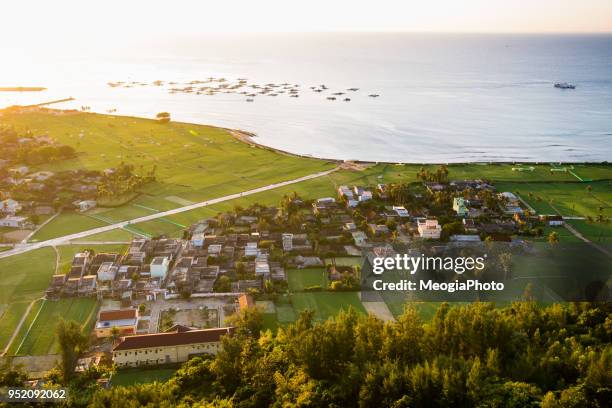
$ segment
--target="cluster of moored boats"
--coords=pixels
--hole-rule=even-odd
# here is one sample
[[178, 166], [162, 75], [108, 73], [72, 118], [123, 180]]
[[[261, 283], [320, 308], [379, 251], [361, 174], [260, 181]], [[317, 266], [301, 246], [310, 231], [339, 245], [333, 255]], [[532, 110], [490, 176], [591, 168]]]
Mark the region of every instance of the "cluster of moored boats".
[[[157, 80], [150, 83], [135, 81], [126, 82], [122, 81], [112, 82], [108, 82], [108, 86], [115, 88], [131, 88], [139, 86], [168, 86], [168, 92], [172, 94], [181, 93], [188, 93], [199, 95], [233, 94], [244, 95], [246, 98], [246, 102], [254, 102], [256, 96], [261, 95], [275, 97], [283, 95], [292, 98], [299, 98], [302, 88], [300, 84], [280, 83], [271, 83], [263, 84], [249, 83], [246, 78], [238, 78], [232, 81], [222, 77], [218, 78], [210, 77], [205, 80], [195, 80], [184, 83], [168, 82]], [[334, 92], [325, 99], [332, 101], [341, 99], [346, 102], [350, 102], [352, 98], [348, 97], [348, 93], [357, 93], [359, 88], [349, 88], [344, 91]], [[310, 91], [317, 93], [321, 93], [331, 90], [324, 84], [316, 86], [311, 86]], [[380, 96], [379, 94], [369, 94], [368, 96], [372, 98], [376, 98]]]

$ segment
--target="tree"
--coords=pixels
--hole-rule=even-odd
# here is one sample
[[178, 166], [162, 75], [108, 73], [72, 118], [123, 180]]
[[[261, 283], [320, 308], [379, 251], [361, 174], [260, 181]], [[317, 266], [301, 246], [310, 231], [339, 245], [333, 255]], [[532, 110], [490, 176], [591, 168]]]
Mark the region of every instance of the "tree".
[[80, 325], [73, 321], [68, 321], [61, 319], [57, 326], [57, 337], [60, 349], [61, 361], [61, 365], [60, 367], [64, 382], [68, 382], [74, 374], [74, 370], [77, 361], [80, 354], [86, 350], [88, 343], [88, 336], [82, 333]]
[[558, 234], [554, 231], [549, 234], [547, 239], [548, 243], [552, 246], [554, 246], [559, 243], [559, 239]]
[[156, 115], [157, 122], [163, 124], [170, 122], [170, 113], [166, 112], [161, 112]]

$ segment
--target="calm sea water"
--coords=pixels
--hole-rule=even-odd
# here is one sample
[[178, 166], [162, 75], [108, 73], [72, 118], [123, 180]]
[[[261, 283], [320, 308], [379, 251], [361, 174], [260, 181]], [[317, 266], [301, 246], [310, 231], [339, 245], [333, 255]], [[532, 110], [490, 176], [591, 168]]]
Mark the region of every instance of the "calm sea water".
[[[113, 108], [120, 114], [152, 117], [158, 111], [170, 111], [174, 119], [243, 129], [255, 132], [260, 143], [298, 153], [343, 159], [410, 162], [520, 161], [612, 161], [612, 35], [440, 35], [396, 34], [292, 34], [277, 35], [220, 36], [164, 41], [136, 48], [127, 53], [79, 56], [55, 56], [15, 63], [2, 77], [3, 84], [42, 85], [50, 89], [40, 93], [0, 93], [0, 105], [37, 102], [71, 96], [77, 101], [56, 106], [65, 108], [85, 105], [100, 113]], [[182, 82], [210, 77], [244, 78], [259, 84], [285, 82], [301, 85], [300, 98], [257, 96], [253, 103], [247, 103], [243, 95], [229, 94], [205, 95], [168, 93], [166, 87], [109, 88], [107, 81], [147, 81], [160, 80]], [[361, 89], [351, 94], [349, 102], [326, 100], [327, 95], [353, 87]], [[576, 84], [576, 90], [556, 90], [552, 84], [559, 81]], [[313, 93], [308, 87], [323, 84], [330, 89], [323, 93]], [[367, 97], [372, 93], [380, 94], [379, 98]]]

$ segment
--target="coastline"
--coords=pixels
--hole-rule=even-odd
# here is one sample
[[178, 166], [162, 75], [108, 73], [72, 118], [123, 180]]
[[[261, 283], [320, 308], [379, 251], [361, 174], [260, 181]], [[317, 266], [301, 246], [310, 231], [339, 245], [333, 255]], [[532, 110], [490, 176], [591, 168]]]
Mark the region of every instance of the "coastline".
[[[254, 132], [246, 130], [200, 123], [177, 121], [170, 122], [188, 125], [207, 126], [220, 129], [227, 131], [230, 136], [241, 142], [257, 148], [263, 149], [283, 155], [306, 159], [317, 160], [336, 163], [347, 169], [362, 170], [366, 167], [382, 164], [385, 165], [395, 165], [399, 166], [408, 165], [434, 166], [437, 165], [456, 166], [463, 165], [497, 165], [540, 164], [553, 163], [557, 165], [569, 165], [594, 164], [608, 165], [612, 163], [606, 160], [602, 161], [561, 161], [555, 162], [547, 160], [529, 161], [531, 160], [513, 161], [476, 161], [454, 162], [408, 162], [386, 161], [352, 160], [348, 160], [309, 155], [292, 152], [259, 143], [254, 140], [257, 136]], [[47, 108], [46, 106], [51, 104], [74, 100], [71, 96], [70, 98], [30, 105], [16, 105], [0, 108], [0, 118], [3, 111], [24, 110], [38, 110], [57, 115], [82, 114], [90, 114], [113, 117], [133, 118], [150, 120], [154, 121], [156, 119], [139, 116], [114, 114], [92, 112], [85, 112], [74, 109]]]

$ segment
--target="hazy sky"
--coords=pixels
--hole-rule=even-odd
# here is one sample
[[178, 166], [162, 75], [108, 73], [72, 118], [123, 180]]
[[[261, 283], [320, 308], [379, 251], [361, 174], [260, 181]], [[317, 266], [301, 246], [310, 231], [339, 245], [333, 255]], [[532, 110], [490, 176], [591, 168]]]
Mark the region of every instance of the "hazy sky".
[[212, 32], [276, 32], [299, 31], [385, 31], [504, 32], [612, 32], [612, 0], [361, 0], [222, 0], [216, 1], [106, 0], [78, 1], [64, 0], [44, 1], [20, 0], [2, 2], [1, 37], [21, 41], [27, 38], [54, 38], [104, 36], [110, 38], [127, 35], [139, 37], [162, 35], [179, 35]]

